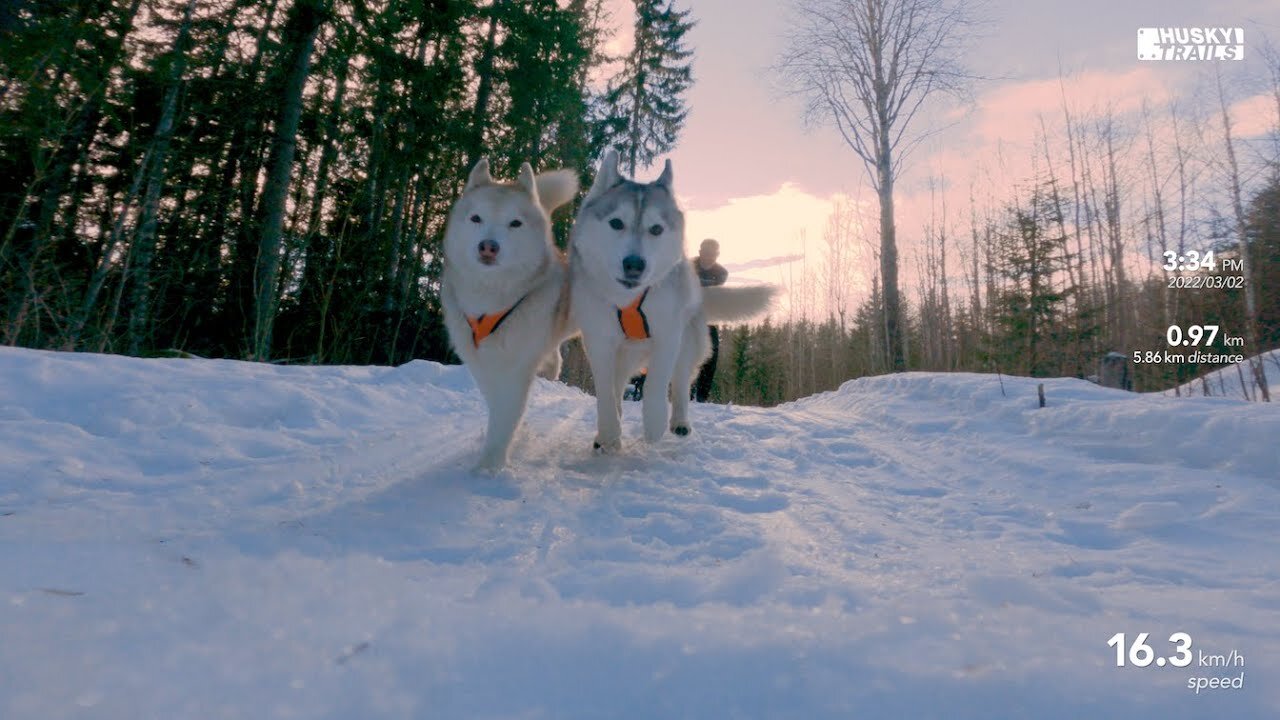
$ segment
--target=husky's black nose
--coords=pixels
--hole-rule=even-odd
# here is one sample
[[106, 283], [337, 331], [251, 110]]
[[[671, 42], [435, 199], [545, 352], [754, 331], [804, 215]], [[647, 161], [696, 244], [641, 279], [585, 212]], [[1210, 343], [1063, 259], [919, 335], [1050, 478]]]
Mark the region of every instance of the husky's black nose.
[[496, 261], [500, 248], [499, 244], [496, 240], [488, 239], [484, 239], [478, 245], [478, 256], [481, 263], [487, 265], [492, 264]]
[[622, 264], [624, 277], [629, 280], [637, 280], [643, 273], [647, 264], [643, 257], [636, 255], [629, 255], [623, 259]]

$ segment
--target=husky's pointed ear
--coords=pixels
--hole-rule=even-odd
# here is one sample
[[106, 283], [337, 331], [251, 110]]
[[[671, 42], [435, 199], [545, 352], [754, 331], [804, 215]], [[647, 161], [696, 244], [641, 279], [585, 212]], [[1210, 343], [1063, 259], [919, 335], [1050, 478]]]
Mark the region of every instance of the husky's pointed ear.
[[539, 203], [539, 197], [536, 179], [531, 166], [529, 162], [524, 162], [520, 167], [517, 181], [519, 186], [525, 190], [531, 197], [535, 203]]
[[588, 201], [614, 186], [619, 181], [618, 162], [618, 155], [615, 149], [610, 148], [606, 151], [601, 160], [597, 174], [586, 198]]
[[673, 178], [672, 165], [671, 160], [667, 159], [664, 164], [664, 168], [662, 173], [657, 180], [656, 184], [665, 188], [669, 191], [671, 191]]
[[492, 176], [490, 174], [488, 158], [481, 158], [472, 169], [469, 175], [464, 191], [469, 190], [478, 185], [483, 184], [489, 184], [493, 182]]

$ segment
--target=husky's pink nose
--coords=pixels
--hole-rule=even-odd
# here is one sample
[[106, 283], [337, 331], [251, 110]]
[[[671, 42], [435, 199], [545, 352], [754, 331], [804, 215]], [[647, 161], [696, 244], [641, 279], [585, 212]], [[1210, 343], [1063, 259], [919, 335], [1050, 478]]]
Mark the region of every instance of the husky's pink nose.
[[493, 264], [497, 259], [501, 247], [497, 241], [490, 239], [485, 239], [480, 242], [478, 246], [478, 256], [481, 263], [487, 265]]

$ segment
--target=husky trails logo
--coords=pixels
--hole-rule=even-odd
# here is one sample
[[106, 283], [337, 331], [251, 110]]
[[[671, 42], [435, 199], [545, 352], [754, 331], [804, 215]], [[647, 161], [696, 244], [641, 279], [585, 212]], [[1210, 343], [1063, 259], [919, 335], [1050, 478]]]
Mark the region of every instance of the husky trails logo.
[[1244, 51], [1244, 36], [1242, 28], [1183, 27], [1144, 27], [1137, 30], [1137, 52], [1139, 60], [1242, 60]]

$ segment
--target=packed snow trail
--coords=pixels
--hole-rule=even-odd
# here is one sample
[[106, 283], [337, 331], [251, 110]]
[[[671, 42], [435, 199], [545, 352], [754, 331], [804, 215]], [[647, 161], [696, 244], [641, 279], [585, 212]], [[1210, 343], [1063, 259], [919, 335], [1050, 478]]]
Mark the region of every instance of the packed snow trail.
[[[508, 471], [489, 477], [468, 471], [479, 449], [485, 410], [464, 369], [417, 361], [398, 368], [277, 367], [228, 361], [135, 359], [2, 348], [0, 358], [0, 712], [2, 718], [598, 718], [711, 717], [884, 718], [1274, 717], [1280, 711], [1280, 572], [1274, 545], [1280, 510], [1280, 411], [1231, 399], [1136, 396], [1072, 380], [1046, 380], [1049, 407], [1037, 409], [1034, 381], [985, 375], [919, 373], [854, 381], [833, 392], [772, 409], [695, 405], [693, 437], [639, 444], [639, 405], [627, 402], [622, 455], [591, 455], [595, 402], [575, 389], [539, 380]], [[1120, 631], [1171, 657], [1169, 634], [1187, 632], [1196, 652], [1241, 654], [1245, 668], [1117, 667], [1108, 640]], [[1246, 674], [1241, 689], [1187, 689], [1189, 678]]]

